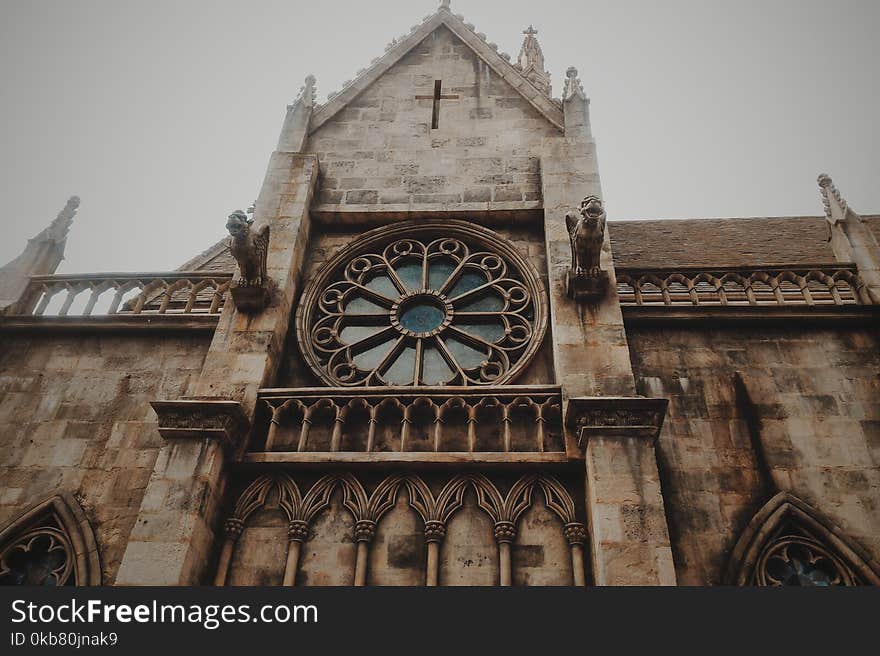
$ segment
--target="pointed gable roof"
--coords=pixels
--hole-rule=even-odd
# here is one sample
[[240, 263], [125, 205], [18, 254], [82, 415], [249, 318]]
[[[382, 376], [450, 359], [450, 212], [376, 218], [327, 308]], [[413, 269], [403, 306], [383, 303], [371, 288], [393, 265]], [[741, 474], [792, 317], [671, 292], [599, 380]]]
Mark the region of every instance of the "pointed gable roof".
[[499, 53], [495, 44], [487, 43], [485, 35], [476, 32], [473, 26], [464, 22], [463, 16], [451, 14], [447, 2], [443, 2], [438, 10], [416, 26], [401, 41], [394, 40], [383, 56], [374, 60], [370, 67], [360, 72], [354, 80], [346, 83], [341, 92], [331, 95], [323, 105], [316, 107], [311, 117], [310, 132], [312, 134], [345, 107], [433, 32], [443, 25], [465, 44], [499, 76], [515, 89], [541, 114], [560, 131], [564, 131], [564, 115], [561, 106], [543, 93], [519, 70]]

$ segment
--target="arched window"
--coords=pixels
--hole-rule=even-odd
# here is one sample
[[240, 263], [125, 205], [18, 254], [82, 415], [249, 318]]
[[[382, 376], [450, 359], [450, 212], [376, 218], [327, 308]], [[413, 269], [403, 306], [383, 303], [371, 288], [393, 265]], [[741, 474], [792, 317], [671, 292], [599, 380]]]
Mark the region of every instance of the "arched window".
[[0, 532], [0, 585], [35, 585], [54, 586], [77, 585], [101, 585], [101, 573], [96, 542], [84, 513], [74, 498], [67, 494], [60, 494], [42, 502], [12, 522]]
[[841, 530], [812, 507], [789, 493], [781, 492], [771, 499], [753, 518], [740, 537], [732, 553], [726, 575], [726, 582], [735, 585], [824, 587], [829, 586], [880, 585], [880, 577], [876, 566], [862, 549], [845, 539]]
[[482, 385], [510, 383], [527, 365], [541, 344], [547, 326], [547, 296], [536, 270], [513, 246], [490, 230], [461, 221], [422, 220], [402, 223], [370, 231], [332, 258], [303, 294], [296, 316], [298, 337], [305, 360], [318, 378], [331, 386], [444, 385]]

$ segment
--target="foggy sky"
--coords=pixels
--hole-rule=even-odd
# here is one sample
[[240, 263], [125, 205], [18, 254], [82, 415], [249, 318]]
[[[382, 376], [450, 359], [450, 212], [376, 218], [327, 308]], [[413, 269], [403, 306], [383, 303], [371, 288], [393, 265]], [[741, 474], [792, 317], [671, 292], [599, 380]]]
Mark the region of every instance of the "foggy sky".
[[[0, 151], [3, 155], [0, 195], [3, 211], [0, 265], [10, 259], [55, 216], [72, 193], [83, 199], [60, 272], [168, 270], [176, 267], [223, 236], [226, 214], [255, 200], [286, 109], [309, 72], [317, 76], [319, 102], [385, 50], [385, 44], [437, 9], [434, 0], [392, 0], [303, 2], [295, 0], [96, 0], [92, 1], [0, 0]], [[611, 0], [453, 0], [452, 8], [516, 59], [526, 26], [534, 23], [558, 97], [567, 66], [576, 65], [589, 98], [609, 219], [822, 215], [815, 176], [828, 171], [854, 209], [865, 214], [880, 212], [880, 91], [880, 2], [799, 0]]]

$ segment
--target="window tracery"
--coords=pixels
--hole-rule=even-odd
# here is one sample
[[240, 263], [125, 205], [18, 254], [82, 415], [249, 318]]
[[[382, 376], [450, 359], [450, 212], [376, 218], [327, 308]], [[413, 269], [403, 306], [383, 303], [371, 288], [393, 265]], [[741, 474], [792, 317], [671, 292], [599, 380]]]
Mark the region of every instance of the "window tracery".
[[547, 297], [536, 270], [512, 246], [491, 231], [465, 222], [432, 220], [408, 222], [371, 231], [335, 256], [305, 292], [297, 312], [298, 339], [307, 363], [321, 380], [332, 386], [469, 385], [495, 385], [510, 382], [532, 359], [546, 331]]

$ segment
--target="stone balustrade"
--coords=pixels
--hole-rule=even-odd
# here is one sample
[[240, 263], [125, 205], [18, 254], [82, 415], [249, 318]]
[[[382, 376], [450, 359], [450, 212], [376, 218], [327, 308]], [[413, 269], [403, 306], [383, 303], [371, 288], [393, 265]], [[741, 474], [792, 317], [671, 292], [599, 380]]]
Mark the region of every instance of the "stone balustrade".
[[853, 265], [786, 266], [784, 267], [722, 267], [709, 270], [702, 268], [674, 268], [650, 269], [620, 268], [616, 270], [620, 303], [624, 306], [833, 306], [872, 304], [866, 288]]
[[159, 273], [110, 273], [31, 276], [28, 287], [10, 314], [39, 316], [82, 317], [107, 315], [219, 315], [223, 306], [225, 293], [229, 290], [232, 273], [200, 272], [163, 272]]
[[262, 421], [258, 420], [252, 444], [254, 451], [323, 452], [452, 452], [461, 453], [492, 452], [565, 452], [561, 419], [561, 392], [556, 386], [505, 386], [501, 387], [405, 387], [391, 397], [384, 388], [320, 388], [289, 390], [262, 390], [260, 396], [265, 412]]

